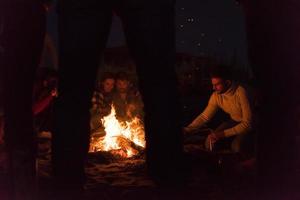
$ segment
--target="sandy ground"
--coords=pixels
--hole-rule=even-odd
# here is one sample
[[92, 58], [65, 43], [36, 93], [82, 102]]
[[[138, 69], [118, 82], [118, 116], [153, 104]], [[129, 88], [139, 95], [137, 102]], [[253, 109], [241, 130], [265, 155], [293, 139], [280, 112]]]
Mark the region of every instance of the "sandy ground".
[[[145, 162], [143, 154], [133, 158], [128, 159], [124, 159], [117, 156], [113, 156], [108, 152], [89, 153], [86, 172], [88, 178], [85, 187], [84, 200], [94, 200], [98, 199], [107, 200], [131, 200], [140, 199], [144, 200], [173, 199], [177, 199], [232, 200], [255, 200], [254, 185], [255, 170], [253, 168], [247, 169], [238, 167], [235, 156], [230, 154], [225, 154], [222, 159], [220, 165], [212, 165], [210, 161], [214, 159], [206, 154], [203, 150], [203, 146], [199, 144], [199, 137], [196, 136], [185, 143], [186, 163], [188, 165], [189, 175], [188, 181], [182, 186], [174, 188], [160, 188], [146, 175], [145, 166]], [[39, 137], [38, 171], [40, 192], [40, 200], [54, 200], [51, 187], [50, 142], [51, 139], [47, 137]], [[5, 181], [7, 172], [5, 155], [2, 150], [0, 154], [0, 200], [4, 199], [7, 184]], [[298, 174], [300, 174], [300, 161], [298, 164]], [[298, 141], [300, 145], [300, 137]]]
[[[226, 159], [222, 160], [222, 170], [218, 170], [218, 165], [212, 165], [207, 161], [211, 159], [203, 151], [203, 146], [199, 144], [199, 137], [195, 136], [194, 138], [190, 138], [185, 146], [187, 167], [190, 171], [188, 181], [183, 185], [177, 188], [160, 189], [146, 174], [145, 167], [145, 162], [143, 154], [129, 159], [120, 158], [119, 156], [113, 156], [108, 152], [89, 153], [86, 171], [88, 179], [85, 188], [85, 198], [88, 199], [143, 199], [147, 200], [164, 199], [204, 199], [208, 200], [227, 199], [240, 199], [246, 191], [249, 195], [248, 196], [251, 200], [253, 195], [252, 186], [254, 174], [251, 170], [246, 173], [239, 172], [234, 166], [234, 157], [228, 154]], [[45, 197], [49, 191], [46, 184], [51, 181], [50, 158], [50, 139], [40, 139], [39, 172], [39, 176], [43, 183]]]

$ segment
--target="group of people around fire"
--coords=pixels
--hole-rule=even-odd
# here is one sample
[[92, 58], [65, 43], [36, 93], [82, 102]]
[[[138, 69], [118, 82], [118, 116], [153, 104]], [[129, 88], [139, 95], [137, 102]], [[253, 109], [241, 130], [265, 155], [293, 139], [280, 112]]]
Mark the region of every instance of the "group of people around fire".
[[101, 121], [102, 117], [109, 115], [113, 106], [116, 112], [116, 118], [120, 121], [129, 121], [135, 117], [142, 119], [143, 117], [143, 103], [138, 89], [134, 86], [134, 82], [130, 80], [128, 73], [124, 72], [113, 73], [111, 72], [105, 72], [100, 79], [96, 83], [95, 90], [91, 101], [92, 105], [90, 110], [91, 116], [91, 132], [97, 131], [99, 128], [103, 128]]
[[[139, 104], [132, 103], [130, 96], [138, 99], [136, 93], [128, 93], [128, 82], [117, 78], [110, 82], [116, 83], [115, 92], [107, 96], [100, 88], [92, 98], [97, 70], [106, 48], [114, 15], [118, 16], [122, 24], [126, 38], [126, 44], [136, 65], [140, 91], [145, 105], [140, 108], [144, 111], [145, 139], [147, 146], [145, 153], [145, 167], [147, 174], [164, 191], [155, 190], [155, 197], [167, 197], [165, 191], [171, 191], [172, 185], [176, 189], [186, 183], [187, 170], [183, 149], [183, 132], [188, 136], [194, 132], [201, 133], [200, 129], [215, 116], [217, 110], [223, 110], [229, 117], [222, 120], [219, 127], [210, 127], [212, 131], [206, 136], [205, 147], [214, 151], [225, 145], [233, 152], [241, 154], [254, 147], [255, 115], [252, 105], [250, 95], [245, 87], [238, 83], [222, 67], [211, 73], [211, 82], [214, 90], [203, 112], [189, 123], [183, 124], [182, 108], [175, 68], [176, 60], [176, 0], [138, 1], [90, 1], [74, 0], [58, 1], [56, 5], [59, 55], [54, 62], [59, 71], [59, 83], [57, 89], [55, 81], [41, 82], [42, 89], [33, 96], [34, 76], [43, 53], [43, 46], [50, 42], [49, 37], [45, 40], [47, 20], [46, 14], [50, 7], [44, 4], [49, 0], [26, 0], [21, 1], [3, 0], [0, 4], [0, 49], [1, 55], [0, 62], [3, 81], [3, 111], [0, 115], [0, 137], [3, 128], [8, 169], [4, 184], [10, 199], [34, 200], [38, 198], [37, 144], [34, 123], [43, 122], [33, 118], [41, 115], [53, 103], [53, 132], [51, 140], [52, 199], [83, 199], [87, 178], [85, 169], [90, 138], [90, 114], [99, 112], [99, 116], [103, 116], [109, 112], [109, 101], [115, 103], [118, 118], [124, 120], [138, 114]], [[253, 74], [259, 90], [263, 92], [257, 138], [257, 174], [255, 182], [255, 189], [259, 199], [293, 199], [297, 184], [296, 142], [297, 126], [295, 109], [299, 102], [299, 96], [296, 92], [299, 86], [299, 58], [295, 56], [300, 48], [298, 40], [299, 30], [299, 1], [290, 0], [284, 1], [239, 1], [245, 16], [249, 62], [253, 68]], [[278, 158], [284, 158], [285, 162], [278, 162]], [[48, 51], [54, 52], [50, 44]], [[108, 189], [100, 184], [100, 189]], [[244, 198], [248, 193], [242, 192]], [[253, 191], [248, 187], [246, 191]]]
[[[211, 95], [206, 107], [203, 112], [183, 128], [183, 133], [187, 136], [200, 131], [214, 116], [219, 109], [223, 110], [229, 117], [223, 120], [220, 125], [210, 130], [213, 130], [207, 137], [204, 144], [205, 148], [210, 150], [214, 149], [218, 150], [224, 148], [228, 149], [235, 153], [245, 153], [252, 156], [254, 152], [254, 117], [253, 110], [254, 104], [253, 99], [246, 88], [240, 84], [234, 81], [229, 70], [224, 66], [218, 66], [211, 69], [210, 75], [212, 87], [214, 91]], [[120, 72], [116, 73], [110, 72], [104, 72], [99, 80], [95, 83], [95, 90], [92, 97], [90, 110], [91, 118], [91, 132], [96, 132], [103, 129], [101, 119], [110, 114], [113, 105], [116, 111], [116, 116], [119, 121], [128, 121], [136, 117], [143, 119], [143, 102], [138, 89], [130, 78], [129, 74], [125, 72]], [[52, 106], [54, 99], [58, 96], [57, 87], [58, 78], [56, 70], [44, 68], [42, 68], [38, 71], [36, 84], [34, 89], [33, 106], [33, 111], [35, 118], [35, 125], [38, 132], [47, 131], [51, 132], [52, 110]]]
[[[119, 121], [127, 121], [134, 118], [134, 117], [143, 118], [143, 103], [138, 89], [130, 78], [129, 74], [125, 72], [119, 72], [115, 73], [111, 72], [104, 72], [101, 77], [100, 80], [96, 81], [94, 94], [91, 100], [91, 107], [90, 111], [91, 115], [91, 132], [93, 132], [103, 128], [101, 121], [101, 118], [110, 114], [113, 105], [116, 111], [116, 116]], [[50, 132], [52, 131], [53, 109], [53, 103], [58, 94], [57, 88], [58, 80], [57, 70], [51, 68], [41, 67], [37, 72], [34, 90], [32, 111], [35, 118], [35, 127], [37, 132], [41, 133]], [[0, 118], [0, 129], [2, 129], [3, 124]], [[1, 143], [3, 143], [2, 130], [1, 131]]]
[[[201, 113], [187, 125], [183, 128], [183, 132], [187, 137], [191, 134], [199, 132], [214, 116], [218, 110], [224, 111], [228, 117], [221, 120], [220, 124], [216, 127], [208, 127], [213, 131], [205, 138], [204, 147], [208, 150], [217, 150], [227, 149], [235, 153], [240, 153], [249, 156], [254, 156], [254, 139], [255, 133], [254, 129], [255, 125], [254, 121], [254, 100], [246, 86], [234, 81], [228, 66], [217, 66], [211, 68], [210, 73], [212, 88], [214, 91], [211, 95], [206, 107], [202, 113]], [[116, 116], [119, 121], [128, 121], [136, 117], [143, 119], [143, 102], [140, 93], [128, 73], [122, 71], [117, 73], [109, 72], [104, 72], [98, 81], [96, 81], [95, 88], [91, 102], [91, 132], [96, 132], [103, 129], [101, 119], [110, 114], [113, 105], [116, 112]], [[51, 75], [43, 80], [44, 86], [56, 77]], [[37, 113], [39, 108], [43, 109], [42, 103], [37, 102], [34, 107]], [[57, 95], [55, 88], [49, 94], [53, 96]], [[46, 98], [39, 102], [47, 102]], [[45, 103], [45, 105], [50, 105]]]
[[[143, 119], [143, 103], [139, 92], [133, 81], [131, 81], [129, 74], [125, 72], [119, 72], [115, 73], [111, 72], [104, 72], [101, 77], [100, 80], [96, 81], [95, 88], [91, 102], [90, 115], [91, 113], [91, 132], [93, 132], [103, 128], [101, 121], [102, 118], [110, 113], [113, 105], [116, 111], [116, 116], [119, 121], [127, 121], [136, 117]], [[55, 69], [44, 67], [40, 67], [37, 72], [34, 88], [33, 103], [32, 108], [35, 121], [35, 128], [38, 133], [46, 133], [47, 135], [52, 132], [53, 110], [53, 105], [56, 97], [59, 95], [57, 90], [58, 78], [57, 72]]]

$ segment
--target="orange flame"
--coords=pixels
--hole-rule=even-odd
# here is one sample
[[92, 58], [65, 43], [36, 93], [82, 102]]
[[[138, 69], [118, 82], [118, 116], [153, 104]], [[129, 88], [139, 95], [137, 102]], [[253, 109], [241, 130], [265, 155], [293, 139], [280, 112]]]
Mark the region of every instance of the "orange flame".
[[[131, 142], [140, 147], [145, 148], [145, 136], [144, 127], [140, 119], [136, 117], [129, 121], [126, 121], [122, 123], [117, 120], [116, 116], [116, 112], [114, 107], [112, 104], [111, 113], [107, 116], [103, 117], [101, 121], [104, 126], [104, 131], [105, 129], [106, 135], [99, 139], [92, 139], [90, 146], [90, 152], [100, 151], [123, 150], [125, 153], [118, 153], [122, 156], [128, 157], [128, 158], [138, 154], [137, 150], [131, 147]], [[112, 151], [116, 153], [123, 151]]]

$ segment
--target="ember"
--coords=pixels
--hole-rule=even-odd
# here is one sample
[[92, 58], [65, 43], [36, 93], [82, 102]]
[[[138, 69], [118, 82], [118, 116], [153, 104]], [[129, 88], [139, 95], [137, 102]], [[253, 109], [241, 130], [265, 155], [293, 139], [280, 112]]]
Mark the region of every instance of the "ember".
[[101, 121], [104, 127], [105, 132], [105, 136], [98, 138], [92, 137], [90, 145], [90, 152], [105, 151], [109, 151], [113, 154], [117, 154], [122, 157], [126, 157], [128, 158], [136, 155], [139, 153], [139, 149], [145, 148], [145, 136], [143, 123], [140, 119], [136, 117], [129, 121], [120, 122], [116, 117], [116, 112], [114, 107], [112, 104], [111, 113], [107, 116], [103, 117]]

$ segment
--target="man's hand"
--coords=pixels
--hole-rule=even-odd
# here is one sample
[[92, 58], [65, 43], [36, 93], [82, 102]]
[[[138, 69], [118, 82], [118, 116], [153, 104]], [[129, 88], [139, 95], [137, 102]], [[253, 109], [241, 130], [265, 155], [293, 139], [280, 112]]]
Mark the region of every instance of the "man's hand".
[[217, 142], [218, 140], [218, 139], [214, 133], [212, 133], [208, 135], [208, 137], [212, 142], [213, 143]]
[[58, 90], [56, 88], [51, 91], [51, 96], [54, 97], [58, 97]]
[[205, 147], [211, 151], [212, 151], [214, 144], [220, 139], [225, 137], [224, 132], [222, 131], [218, 131], [220, 132], [214, 132], [208, 135], [205, 142]]
[[225, 137], [225, 135], [224, 131], [217, 131], [219, 132], [214, 132], [212, 133], [216, 139], [217, 140], [221, 139]]

